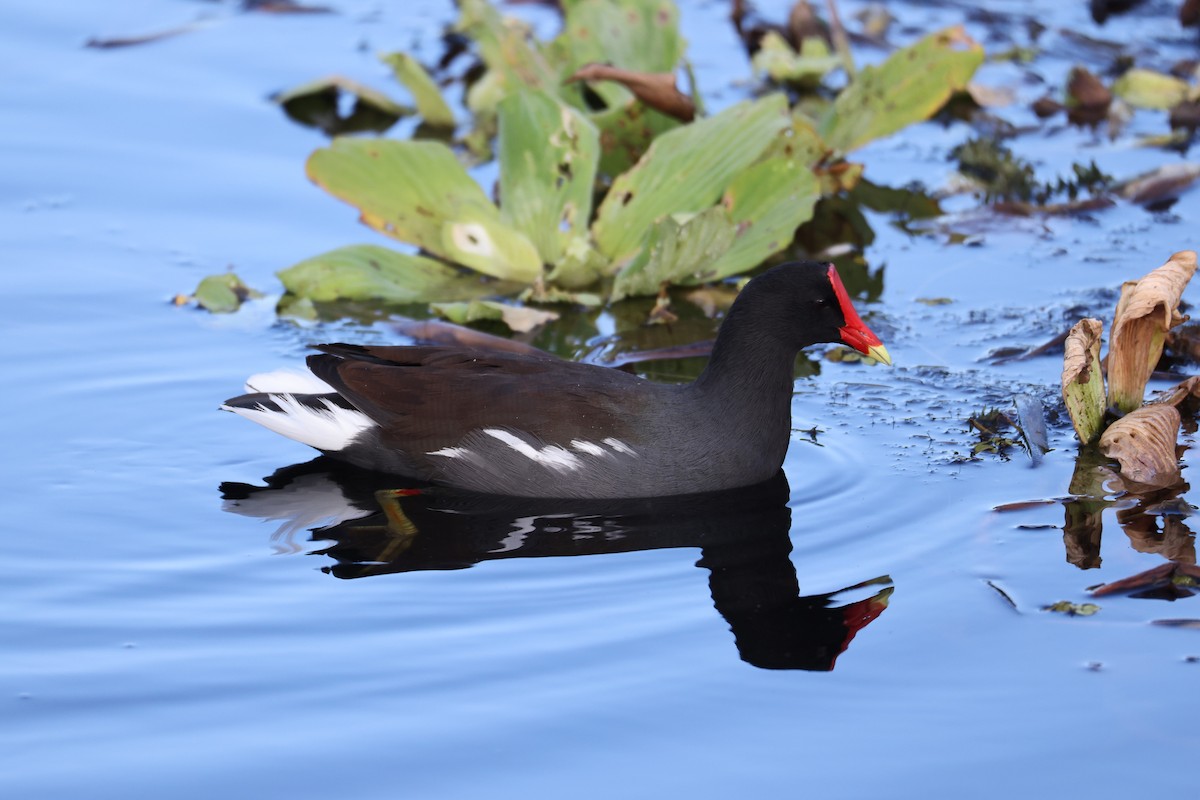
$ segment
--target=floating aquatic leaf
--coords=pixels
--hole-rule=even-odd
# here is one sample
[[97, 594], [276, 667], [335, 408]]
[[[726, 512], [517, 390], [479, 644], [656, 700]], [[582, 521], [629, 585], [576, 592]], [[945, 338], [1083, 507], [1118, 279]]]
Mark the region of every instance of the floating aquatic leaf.
[[1166, 332], [1186, 320], [1177, 309], [1182, 293], [1198, 266], [1195, 251], [1181, 251], [1172, 255], [1166, 263], [1137, 281], [1124, 284], [1113, 321], [1108, 358], [1108, 405], [1121, 413], [1129, 412], [1141, 405], [1146, 384], [1160, 357]]
[[[396, 102], [383, 93], [351, 79], [340, 76], [328, 76], [273, 95], [272, 100], [279, 104], [290, 118], [300, 124], [318, 128], [329, 136], [367, 131], [381, 132], [388, 129], [401, 117], [412, 113], [413, 109]], [[344, 112], [343, 96], [354, 97], [354, 103], [348, 114]]]
[[1192, 162], [1183, 162], [1165, 165], [1122, 182], [1115, 187], [1117, 194], [1132, 202], [1143, 205], [1153, 204], [1177, 196], [1200, 177], [1200, 163]]
[[541, 259], [532, 243], [521, 233], [502, 222], [498, 210], [464, 169], [450, 149], [439, 142], [366, 139], [336, 139], [330, 147], [315, 151], [308, 162], [308, 177], [331, 193], [359, 208], [362, 222], [399, 240], [412, 243], [431, 253], [496, 277], [530, 284], [542, 271]]
[[1200, 398], [1200, 376], [1193, 376], [1182, 381], [1174, 387], [1159, 393], [1153, 401], [1157, 404], [1169, 405], [1178, 407], [1181, 403], [1190, 398]]
[[802, 40], [798, 54], [782, 35], [772, 30], [766, 33], [759, 44], [759, 48], [752, 58], [752, 65], [756, 71], [765, 73], [775, 82], [812, 86], [818, 83], [825, 75], [841, 66], [841, 59], [833, 53], [823, 39], [816, 37], [809, 37]]
[[1200, 584], [1200, 569], [1192, 564], [1170, 562], [1126, 578], [1101, 585], [1092, 589], [1091, 594], [1096, 597], [1121, 593], [1159, 589], [1174, 585], [1195, 586]]
[[575, 71], [566, 81], [614, 81], [626, 87], [645, 105], [669, 116], [685, 122], [691, 122], [695, 115], [695, 103], [677, 89], [674, 73], [651, 73], [635, 72], [604, 64], [588, 64]]
[[524, 88], [540, 88], [553, 91], [559, 82], [559, 71], [536, 45], [526, 25], [515, 19], [504, 17], [486, 0], [459, 0], [460, 15], [454, 30], [466, 35], [475, 42], [488, 69], [495, 73], [495, 80], [501, 81], [507, 91], [515, 91]]
[[298, 297], [294, 295], [286, 295], [280, 299], [276, 309], [277, 315], [284, 318], [307, 321], [315, 321], [320, 316], [312, 300], [306, 297]]
[[698, 278], [690, 282], [715, 280], [746, 271], [763, 262], [766, 258], [790, 245], [799, 226], [812, 218], [814, 208], [821, 195], [817, 180], [811, 171], [795, 161], [777, 157], [761, 161], [737, 176], [726, 191], [722, 202], [729, 211], [731, 221], [736, 227], [736, 235], [728, 250], [707, 269], [698, 271]]
[[1162, 405], [1142, 406], [1110, 425], [1100, 438], [1100, 448], [1104, 455], [1119, 461], [1122, 476], [1130, 481], [1151, 486], [1170, 486], [1179, 481], [1179, 469], [1176, 454], [1176, 442], [1180, 421], [1179, 413], [1174, 407]]
[[673, 73], [683, 56], [685, 43], [679, 33], [679, 12], [673, 0], [577, 0], [566, 6], [562, 35], [553, 44], [562, 54], [569, 73], [589, 63], [607, 63], [626, 70], [650, 73]]
[[635, 167], [617, 178], [600, 207], [593, 228], [593, 235], [600, 251], [616, 264], [628, 262], [642, 249], [647, 231], [667, 214], [693, 213], [712, 206], [740, 172], [755, 162], [767, 147], [790, 124], [784, 95], [772, 95], [761, 99], [740, 103], [713, 117], [670, 131], [656, 139], [647, 153]]
[[996, 108], [1012, 105], [1016, 99], [1016, 91], [1010, 87], [998, 87], [980, 84], [972, 80], [965, 89], [975, 103], [984, 108]]
[[520, 293], [517, 298], [523, 302], [532, 302], [540, 304], [566, 304], [580, 306], [587, 308], [596, 308], [603, 305], [604, 299], [599, 295], [587, 292], [568, 291], [554, 286], [546, 286], [540, 282]]
[[392, 67], [395, 77], [410, 91], [417, 108], [417, 112], [428, 125], [436, 127], [451, 128], [455, 126], [454, 113], [446, 103], [437, 85], [418, 61], [409, 55], [401, 52], [382, 55], [382, 61]]
[[736, 227], [727, 209], [721, 206], [714, 206], [701, 213], [690, 215], [670, 215], [663, 219], [650, 230], [647, 246], [615, 277], [612, 296], [615, 301], [632, 295], [647, 295], [657, 293], [663, 283], [702, 282], [718, 259], [728, 251], [736, 236]]
[[1158, 109], [1168, 109], [1187, 98], [1189, 86], [1187, 82], [1169, 75], [1142, 68], [1135, 68], [1127, 71], [1113, 83], [1113, 93], [1135, 107]]
[[833, 106], [821, 121], [818, 130], [830, 147], [840, 152], [849, 152], [871, 141], [891, 134], [910, 124], [927, 119], [939, 110], [954, 92], [963, 90], [983, 60], [983, 48], [968, 36], [960, 25], [931, 34], [912, 45], [893, 53], [883, 64], [864, 68], [838, 97]]
[[558, 264], [570, 240], [586, 236], [592, 208], [592, 196], [599, 154], [599, 144], [597, 131], [585, 117], [546, 92], [533, 90], [512, 93], [500, 105], [500, 128], [499, 143], [501, 216], [535, 245], [544, 263]]
[[230, 313], [236, 311], [246, 299], [261, 297], [261, 293], [252, 289], [242, 282], [238, 276], [231, 272], [219, 274], [203, 278], [192, 296], [200, 306], [213, 313]]
[[1061, 380], [1063, 398], [1074, 427], [1081, 443], [1088, 444], [1096, 440], [1103, 429], [1105, 396], [1104, 382], [1100, 366], [1100, 354], [1102, 323], [1095, 319], [1084, 319], [1075, 325], [1068, 334], [1065, 343], [1064, 363]]
[[495, 301], [476, 300], [468, 302], [430, 304], [431, 309], [454, 323], [463, 324], [470, 322], [484, 320], [496, 320], [502, 322], [514, 331], [520, 333], [527, 332], [549, 321], [558, 319], [559, 315], [554, 312], [540, 310], [524, 306], [516, 306]]
[[1099, 79], [1085, 68], [1076, 66], [1069, 73], [1066, 89], [1066, 107], [1069, 121], [1078, 125], [1095, 125], [1107, 118], [1112, 104], [1112, 93]]
[[430, 258], [403, 253], [375, 245], [358, 245], [340, 248], [306, 260], [279, 272], [278, 276], [290, 294], [320, 302], [339, 300], [376, 300], [394, 303], [442, 301], [465, 299], [497, 291], [496, 283], [486, 284], [477, 277]]
[[[652, 141], [669, 131], [680, 127], [681, 123], [674, 118], [648, 107], [635, 99], [622, 87], [616, 84], [606, 85], [630, 96], [627, 102], [612, 102], [607, 110], [589, 116], [600, 132], [601, 151], [600, 172], [608, 176], [617, 176], [629, 170], [646, 153]], [[597, 84], [598, 94], [604, 95], [603, 84]]]
[[556, 285], [569, 290], [579, 289], [592, 285], [607, 272], [608, 262], [592, 245], [589, 239], [584, 236], [578, 236], [567, 242], [559, 259], [545, 278]]
[[1067, 601], [1060, 601], [1044, 607], [1043, 610], [1057, 613], [1061, 613], [1071, 616], [1090, 616], [1095, 614], [1101, 609], [1098, 605], [1091, 603], [1074, 603]]

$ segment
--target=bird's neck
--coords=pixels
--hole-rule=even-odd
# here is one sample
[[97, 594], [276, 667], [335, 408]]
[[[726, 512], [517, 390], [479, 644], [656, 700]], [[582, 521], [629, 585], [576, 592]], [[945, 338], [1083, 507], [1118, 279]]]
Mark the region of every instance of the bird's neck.
[[692, 385], [692, 390], [700, 401], [722, 415], [730, 427], [756, 439], [761, 435], [770, 441], [777, 441], [781, 436], [785, 444], [790, 431], [790, 410], [797, 348], [786, 344], [754, 325], [747, 325], [731, 314], [725, 321], [706, 368]]

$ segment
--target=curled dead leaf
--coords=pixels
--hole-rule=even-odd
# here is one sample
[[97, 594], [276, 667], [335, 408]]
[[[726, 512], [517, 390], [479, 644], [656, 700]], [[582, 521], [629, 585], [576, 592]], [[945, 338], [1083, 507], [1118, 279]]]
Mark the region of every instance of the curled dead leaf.
[[1176, 452], [1176, 441], [1181, 417], [1174, 407], [1160, 404], [1140, 408], [1112, 424], [1100, 438], [1100, 448], [1104, 455], [1119, 461], [1121, 473], [1126, 480], [1150, 486], [1168, 486], [1178, 482], [1180, 475]]
[[1065, 343], [1064, 363], [1061, 380], [1063, 398], [1080, 441], [1086, 444], [1094, 441], [1102, 431], [1104, 412], [1104, 385], [1099, 361], [1100, 342], [1103, 326], [1099, 320], [1089, 318], [1080, 321], [1068, 333]]
[[1197, 256], [1193, 250], [1174, 253], [1166, 263], [1135, 282], [1128, 282], [1124, 285], [1114, 318], [1108, 357], [1108, 406], [1126, 414], [1141, 405], [1145, 386], [1161, 355], [1165, 333], [1187, 319], [1177, 309], [1183, 290], [1197, 269]]
[[647, 105], [663, 113], [685, 122], [691, 122], [695, 116], [695, 106], [693, 100], [677, 90], [675, 76], [671, 73], [649, 73], [632, 71], [604, 64], [589, 64], [582, 67], [569, 77], [565, 82], [602, 80], [615, 81], [625, 86], [640, 100]]
[[1115, 187], [1116, 194], [1138, 205], [1150, 205], [1177, 197], [1200, 177], [1200, 164], [1193, 162], [1182, 162], [1165, 165], [1149, 172], [1138, 175], [1122, 182]]
[[1172, 388], [1159, 393], [1154, 399], [1153, 403], [1178, 407], [1183, 402], [1189, 398], [1200, 398], [1200, 376], [1194, 376], [1184, 380]]

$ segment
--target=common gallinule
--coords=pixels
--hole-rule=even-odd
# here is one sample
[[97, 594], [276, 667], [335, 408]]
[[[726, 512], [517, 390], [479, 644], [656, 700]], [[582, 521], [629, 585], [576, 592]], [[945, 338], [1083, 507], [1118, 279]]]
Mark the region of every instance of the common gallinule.
[[708, 365], [692, 384], [658, 384], [621, 371], [542, 356], [440, 346], [318, 345], [306, 361], [313, 376], [275, 373], [254, 376], [246, 383], [249, 393], [227, 401], [222, 407], [353, 465], [462, 489], [509, 496], [603, 498], [667, 496], [732, 488], [766, 481], [780, 469], [789, 443], [794, 360], [799, 350], [815, 343], [841, 341], [885, 363], [891, 363], [885, 348], [858, 316], [833, 265], [807, 262], [779, 265], [748, 282], [721, 325]]

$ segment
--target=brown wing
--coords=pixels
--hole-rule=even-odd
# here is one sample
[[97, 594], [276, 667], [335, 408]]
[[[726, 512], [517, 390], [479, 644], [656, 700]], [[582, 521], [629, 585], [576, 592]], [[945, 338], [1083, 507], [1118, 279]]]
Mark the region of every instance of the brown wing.
[[307, 363], [314, 374], [331, 384], [345, 399], [380, 424], [386, 443], [415, 455], [454, 445], [468, 432], [485, 428], [504, 428], [524, 432], [544, 442], [565, 443], [574, 439], [629, 435], [630, 424], [657, 385], [620, 371], [562, 360], [552, 357], [446, 347], [366, 347], [351, 345], [323, 345], [316, 348], [326, 354], [310, 356]]

